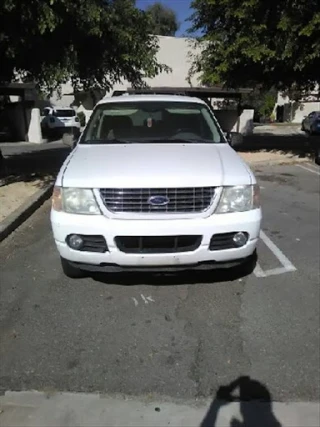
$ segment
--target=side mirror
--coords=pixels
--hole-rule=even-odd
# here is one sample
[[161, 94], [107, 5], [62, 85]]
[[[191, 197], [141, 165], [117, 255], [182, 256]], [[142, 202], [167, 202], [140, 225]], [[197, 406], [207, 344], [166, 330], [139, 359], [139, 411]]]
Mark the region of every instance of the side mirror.
[[243, 136], [241, 133], [235, 132], [229, 132], [226, 137], [228, 142], [232, 148], [235, 148], [239, 146], [243, 143]]

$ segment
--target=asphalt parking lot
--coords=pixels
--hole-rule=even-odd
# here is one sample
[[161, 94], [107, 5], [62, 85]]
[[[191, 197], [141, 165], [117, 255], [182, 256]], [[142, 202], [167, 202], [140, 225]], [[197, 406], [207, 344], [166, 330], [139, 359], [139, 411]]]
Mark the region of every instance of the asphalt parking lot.
[[192, 400], [213, 397], [219, 388], [246, 374], [265, 385], [275, 402], [317, 401], [319, 397], [319, 273], [320, 269], [319, 218], [320, 203], [319, 196], [320, 168], [310, 162], [301, 165], [256, 166], [255, 171], [261, 187], [264, 218], [256, 270], [248, 277], [236, 277], [230, 272], [191, 273], [155, 275], [129, 274], [101, 276], [72, 281], [63, 276], [51, 234], [49, 219], [50, 202], [46, 203], [12, 235], [0, 244], [1, 277], [0, 320], [1, 324], [0, 369], [0, 392], [27, 390], [97, 392], [134, 396], [151, 395], [172, 399]]

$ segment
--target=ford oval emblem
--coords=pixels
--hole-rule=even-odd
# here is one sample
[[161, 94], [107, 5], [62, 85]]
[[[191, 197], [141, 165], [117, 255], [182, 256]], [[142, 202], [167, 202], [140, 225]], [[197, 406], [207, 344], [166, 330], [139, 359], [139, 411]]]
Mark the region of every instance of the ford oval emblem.
[[159, 206], [157, 207], [164, 206], [165, 206], [169, 204], [170, 200], [168, 197], [159, 195], [157, 196], [151, 196], [148, 201], [149, 204], [153, 206]]

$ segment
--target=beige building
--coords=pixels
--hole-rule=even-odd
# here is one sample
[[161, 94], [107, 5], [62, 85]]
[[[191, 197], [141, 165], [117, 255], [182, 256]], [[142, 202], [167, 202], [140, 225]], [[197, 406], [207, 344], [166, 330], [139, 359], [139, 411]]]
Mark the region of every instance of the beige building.
[[[186, 38], [159, 36], [159, 50], [157, 54], [157, 58], [158, 62], [166, 65], [172, 70], [169, 72], [163, 72], [151, 79], [145, 79], [146, 84], [151, 87], [164, 88], [170, 88], [177, 87], [181, 88], [200, 87], [199, 75], [189, 76], [194, 56], [200, 53], [200, 45], [196, 43], [193, 39]], [[53, 105], [68, 106], [73, 106], [77, 108], [77, 111], [83, 111], [88, 119], [95, 104], [104, 96], [111, 97], [114, 91], [125, 91], [132, 86], [128, 82], [124, 80], [122, 82], [115, 85], [110, 93], [99, 93], [98, 91], [87, 93], [84, 92], [74, 95], [71, 84], [66, 84], [62, 86], [62, 97], [60, 98], [56, 95], [49, 100]], [[213, 107], [217, 110], [217, 117], [222, 124], [226, 131], [239, 131], [243, 133], [251, 133], [253, 128], [253, 110], [244, 110], [239, 117], [236, 103], [228, 107], [221, 107], [221, 102], [223, 98], [214, 98], [211, 100]]]
[[[161, 73], [152, 79], [145, 79], [146, 85], [157, 87], [172, 87], [199, 86], [198, 76], [194, 76], [189, 80], [189, 71], [191, 67], [192, 61], [191, 57], [200, 51], [195, 46], [195, 42], [191, 39], [174, 37], [158, 36], [159, 42], [159, 50], [157, 54], [157, 61], [171, 68], [171, 72], [165, 72]], [[69, 106], [73, 104], [75, 100], [73, 92], [73, 88], [70, 83], [62, 85], [62, 98], [55, 94], [50, 100], [54, 105]], [[87, 99], [91, 97], [88, 93], [79, 99], [88, 110], [92, 110], [91, 102], [95, 103], [96, 100], [101, 97], [101, 94], [95, 93], [95, 100]], [[125, 90], [132, 85], [127, 81], [123, 80], [122, 82], [115, 85], [112, 91], [103, 94], [103, 96], [111, 96], [114, 90]]]

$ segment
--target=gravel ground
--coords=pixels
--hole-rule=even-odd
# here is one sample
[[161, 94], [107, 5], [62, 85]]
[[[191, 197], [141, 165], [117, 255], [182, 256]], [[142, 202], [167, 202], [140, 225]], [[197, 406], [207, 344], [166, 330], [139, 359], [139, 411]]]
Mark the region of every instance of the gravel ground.
[[0, 222], [3, 220], [23, 204], [27, 201], [29, 197], [36, 193], [42, 186], [43, 181], [37, 179], [29, 182], [14, 182], [0, 187]]

